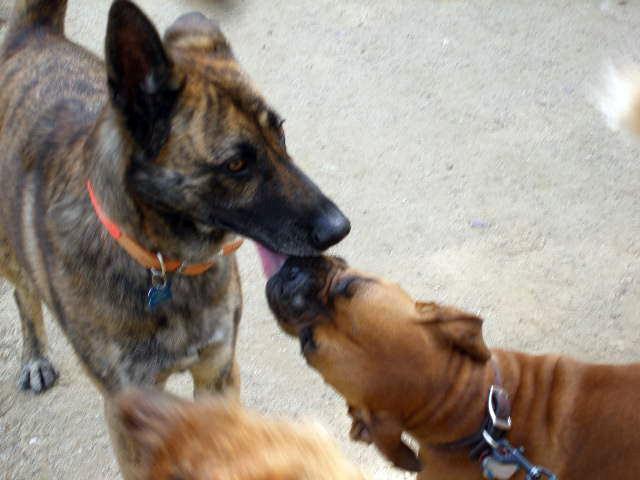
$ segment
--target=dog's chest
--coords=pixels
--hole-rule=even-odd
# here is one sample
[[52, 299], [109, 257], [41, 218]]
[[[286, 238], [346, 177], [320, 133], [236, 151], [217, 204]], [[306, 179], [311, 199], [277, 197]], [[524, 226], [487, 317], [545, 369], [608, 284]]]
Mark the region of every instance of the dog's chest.
[[[210, 362], [225, 364], [233, 355], [233, 344], [242, 302], [239, 282], [234, 265], [225, 263], [212, 275], [186, 279], [174, 278], [175, 287], [173, 298], [153, 309], [146, 308], [145, 278], [131, 284], [121, 302], [109, 301], [101, 304], [103, 308], [94, 315], [79, 315], [83, 318], [94, 318], [95, 331], [93, 335], [71, 336], [77, 350], [88, 351], [87, 362], [96, 377], [111, 390], [116, 390], [128, 384], [149, 385], [168, 374], [188, 369], [199, 363]], [[85, 298], [94, 298], [93, 292], [89, 291]], [[67, 317], [75, 319], [78, 315]], [[96, 302], [87, 302], [95, 306]]]
[[167, 319], [167, 324], [165, 328], [160, 327], [155, 335], [156, 342], [174, 358], [175, 362], [174, 366], [178, 369], [185, 369], [199, 361], [202, 351], [217, 346], [222, 346], [229, 343], [233, 335], [234, 324], [233, 317], [233, 309], [228, 305], [221, 305], [207, 309], [197, 316], [187, 318], [181, 315], [175, 315]]
[[161, 375], [186, 370], [199, 363], [213, 360], [213, 357], [230, 357], [232, 353], [235, 324], [234, 318], [236, 307], [230, 301], [205, 310], [198, 314], [187, 317], [175, 314], [159, 321], [157, 326], [151, 335], [141, 335], [137, 339], [113, 338], [109, 345], [93, 345], [101, 350], [101, 364], [107, 367], [112, 373], [98, 370], [98, 377], [112, 388], [129, 384], [153, 384]]

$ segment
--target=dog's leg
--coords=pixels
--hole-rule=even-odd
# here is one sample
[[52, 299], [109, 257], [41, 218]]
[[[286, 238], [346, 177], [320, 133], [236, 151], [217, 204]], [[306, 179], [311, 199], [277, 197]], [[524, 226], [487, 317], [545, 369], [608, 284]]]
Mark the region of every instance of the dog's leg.
[[[233, 310], [232, 324], [232, 333], [225, 344], [213, 344], [199, 351], [200, 361], [189, 369], [192, 376], [194, 385], [194, 397], [204, 394], [212, 394], [229, 393], [239, 398], [240, 393], [240, 376], [239, 367], [235, 358], [235, 348], [242, 309], [241, 305], [237, 305]], [[238, 297], [241, 298], [239, 278], [237, 274], [237, 265], [235, 265], [236, 272], [234, 289], [237, 289]]]
[[19, 310], [23, 337], [22, 368], [19, 380], [20, 388], [38, 393], [42, 392], [51, 387], [58, 377], [58, 373], [45, 355], [47, 339], [44, 324], [40, 298], [29, 287], [21, 286], [15, 288], [14, 297]]
[[23, 269], [19, 266], [14, 253], [5, 240], [0, 239], [0, 274], [15, 286], [14, 296], [19, 312], [23, 337], [23, 344], [21, 360], [21, 373], [19, 379], [19, 386], [24, 390], [30, 390], [36, 393], [40, 393], [51, 387], [59, 375], [46, 356], [46, 349], [47, 339], [44, 327], [41, 304], [41, 300]]
[[237, 396], [239, 396], [241, 391], [240, 368], [238, 364], [236, 359], [234, 358], [232, 362], [231, 368], [229, 374], [227, 378], [227, 388]]
[[220, 346], [219, 345], [212, 348], [208, 351], [201, 352], [201, 361], [190, 369], [194, 385], [194, 396], [197, 397], [203, 394], [211, 394], [229, 393], [239, 397], [240, 389], [239, 368], [235, 359], [233, 350], [230, 345]]

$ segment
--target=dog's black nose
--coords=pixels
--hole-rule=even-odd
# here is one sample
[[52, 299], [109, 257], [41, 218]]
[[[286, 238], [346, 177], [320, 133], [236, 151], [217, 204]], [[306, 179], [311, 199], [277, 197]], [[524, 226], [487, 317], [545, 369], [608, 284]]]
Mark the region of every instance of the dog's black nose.
[[349, 221], [335, 205], [331, 204], [324, 208], [321, 214], [316, 218], [311, 235], [311, 238], [315, 248], [319, 250], [325, 250], [343, 239], [350, 231], [351, 226]]

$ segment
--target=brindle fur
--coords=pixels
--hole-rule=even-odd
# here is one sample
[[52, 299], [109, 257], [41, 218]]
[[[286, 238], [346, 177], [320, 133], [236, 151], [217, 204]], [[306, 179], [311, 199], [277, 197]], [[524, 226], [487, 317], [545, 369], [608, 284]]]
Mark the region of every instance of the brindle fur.
[[[104, 211], [122, 230], [149, 250], [191, 263], [201, 263], [232, 237], [231, 231], [254, 238], [274, 250], [290, 254], [316, 254], [348, 233], [348, 222], [326, 196], [292, 164], [286, 152], [280, 118], [263, 100], [235, 61], [228, 43], [215, 24], [200, 14], [185, 14], [168, 29], [163, 43], [150, 22], [130, 1], [115, 0], [110, 12], [106, 42], [106, 63], [64, 37], [63, 26], [67, 0], [18, 0], [0, 54], [0, 273], [15, 285], [24, 338], [20, 387], [40, 393], [52, 385], [58, 375], [47, 358], [41, 303], [45, 303], [62, 328], [84, 366], [105, 397], [108, 420], [112, 395], [128, 385], [162, 385], [173, 371], [190, 369], [197, 393], [239, 388], [234, 355], [237, 327], [241, 313], [241, 291], [235, 256], [218, 257], [211, 269], [196, 277], [173, 275], [173, 299], [150, 311], [145, 304], [151, 275], [117, 245], [97, 219], [84, 184], [89, 178]], [[134, 454], [117, 446], [126, 439], [113, 438], [125, 474]], [[239, 159], [247, 165], [240, 173], [229, 170], [228, 164]]]

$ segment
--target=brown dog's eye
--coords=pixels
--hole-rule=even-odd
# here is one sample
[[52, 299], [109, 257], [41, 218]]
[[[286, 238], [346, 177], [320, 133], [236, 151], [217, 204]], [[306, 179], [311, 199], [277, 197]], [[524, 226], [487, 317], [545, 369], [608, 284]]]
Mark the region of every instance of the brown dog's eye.
[[232, 172], [236, 173], [241, 171], [245, 169], [246, 167], [246, 161], [242, 159], [238, 158], [238, 159], [231, 160], [231, 161], [227, 163], [227, 169]]
[[223, 166], [229, 173], [240, 176], [248, 172], [257, 160], [257, 150], [252, 144], [246, 141], [241, 141], [232, 148]]

